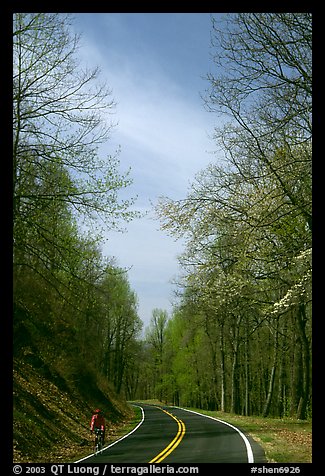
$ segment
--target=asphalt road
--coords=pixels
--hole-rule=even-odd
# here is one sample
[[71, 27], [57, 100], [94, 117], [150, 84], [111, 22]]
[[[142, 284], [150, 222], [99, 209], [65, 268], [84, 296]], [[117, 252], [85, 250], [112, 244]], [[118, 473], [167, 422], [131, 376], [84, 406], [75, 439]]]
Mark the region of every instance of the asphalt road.
[[240, 430], [221, 422], [196, 413], [175, 407], [139, 404], [143, 410], [144, 419], [135, 431], [117, 442], [105, 447], [101, 454], [77, 461], [88, 463], [173, 463], [249, 463], [266, 461], [263, 450], [257, 443], [243, 434]]

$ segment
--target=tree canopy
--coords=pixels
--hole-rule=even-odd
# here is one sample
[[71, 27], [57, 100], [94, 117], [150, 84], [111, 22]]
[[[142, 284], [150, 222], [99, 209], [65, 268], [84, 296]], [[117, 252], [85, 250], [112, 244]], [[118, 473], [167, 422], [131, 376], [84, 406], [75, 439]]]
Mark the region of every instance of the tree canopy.
[[[57, 13], [14, 13], [13, 29], [13, 224], [14, 252], [13, 260], [14, 280], [14, 358], [23, 359], [29, 354], [39, 359], [73, 384], [87, 375], [95, 379], [102, 375], [112, 382], [117, 392], [121, 391], [130, 356], [127, 346], [136, 340], [142, 325], [137, 313], [137, 297], [130, 287], [126, 273], [110, 258], [101, 256], [101, 229], [119, 228], [138, 214], [131, 209], [135, 199], [121, 200], [119, 192], [131, 184], [130, 171], [120, 173], [119, 150], [112, 155], [102, 155], [113, 127], [111, 116], [114, 106], [111, 89], [101, 80], [99, 68], [89, 70], [80, 63], [78, 56], [79, 38], [71, 32], [72, 15]], [[83, 228], [84, 220], [95, 225], [87, 234]]]
[[[142, 323], [138, 315], [138, 299], [129, 282], [127, 274], [114, 259], [101, 255], [101, 226], [110, 231], [137, 216], [132, 207], [135, 199], [122, 200], [119, 193], [131, 184], [130, 171], [120, 172], [120, 150], [104, 155], [113, 126], [111, 114], [115, 106], [111, 90], [101, 79], [99, 68], [89, 70], [78, 61], [78, 37], [71, 34], [71, 15], [56, 13], [15, 13], [14, 18], [13, 144], [14, 324], [14, 359], [39, 359], [52, 365], [71, 385], [78, 385], [84, 375], [93, 382], [99, 375], [111, 383], [118, 394], [129, 399], [155, 397], [174, 404], [226, 411], [248, 415], [255, 414], [306, 418], [311, 415], [312, 269], [312, 29], [310, 13], [233, 13], [216, 15], [211, 24], [212, 67], [207, 76], [209, 87], [202, 96], [205, 107], [216, 119], [213, 137], [216, 153], [214, 160], [194, 177], [186, 197], [178, 201], [162, 196], [155, 207], [162, 229], [176, 238], [182, 237], [186, 245], [179, 259], [182, 273], [179, 278], [178, 299], [171, 316], [164, 309], [154, 308], [148, 329], [140, 339]], [[82, 227], [94, 225], [87, 234]]]
[[[296, 412], [299, 418], [305, 418], [310, 404], [311, 388], [311, 263], [312, 191], [311, 96], [312, 91], [311, 48], [311, 15], [307, 13], [238, 13], [218, 16], [212, 23], [212, 42], [214, 70], [207, 75], [210, 87], [205, 96], [205, 104], [209, 111], [227, 119], [219, 122], [214, 134], [215, 144], [224, 152], [224, 159], [217, 159], [195, 177], [187, 197], [177, 201], [162, 197], [156, 207], [162, 228], [176, 237], [185, 236], [186, 248], [180, 260], [184, 270], [181, 301], [175, 319], [183, 319], [192, 343], [199, 385], [202, 389], [207, 378], [214, 394], [204, 405], [237, 412], [281, 415]], [[205, 392], [194, 391], [184, 399], [192, 403]], [[202, 358], [208, 359], [210, 372], [201, 373]], [[195, 343], [199, 341], [209, 352], [203, 356]], [[187, 352], [180, 352], [184, 359], [189, 359]]]

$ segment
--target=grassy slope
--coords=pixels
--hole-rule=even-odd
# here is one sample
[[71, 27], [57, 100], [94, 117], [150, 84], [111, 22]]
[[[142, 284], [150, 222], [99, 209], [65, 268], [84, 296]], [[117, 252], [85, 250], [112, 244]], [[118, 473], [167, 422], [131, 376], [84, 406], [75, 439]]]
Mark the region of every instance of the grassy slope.
[[254, 416], [247, 417], [220, 412], [216, 412], [193, 409], [194, 410], [214, 417], [223, 420], [236, 426], [249, 435], [263, 447], [268, 462], [281, 463], [308, 463], [312, 462], [312, 425], [310, 421], [303, 421], [289, 418], [279, 419]]

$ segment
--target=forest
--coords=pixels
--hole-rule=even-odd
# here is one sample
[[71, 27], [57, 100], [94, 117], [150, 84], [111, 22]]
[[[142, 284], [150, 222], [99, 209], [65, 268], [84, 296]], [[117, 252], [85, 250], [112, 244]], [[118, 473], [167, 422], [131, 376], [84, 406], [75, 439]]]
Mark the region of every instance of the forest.
[[58, 13], [15, 13], [13, 29], [13, 356], [16, 370], [24, 362], [42, 361], [68, 382], [77, 385], [85, 379], [95, 385], [98, 379], [106, 379], [120, 398], [126, 400], [154, 398], [177, 405], [249, 415], [310, 418], [312, 414], [312, 21], [310, 13], [234, 13], [211, 20], [212, 67], [207, 76], [209, 87], [202, 99], [206, 111], [224, 119], [214, 131], [214, 147], [223, 151], [225, 159], [213, 162], [194, 177], [188, 195], [178, 202], [163, 196], [155, 206], [155, 213], [162, 229], [175, 238], [185, 239], [185, 248], [179, 259], [182, 272], [177, 281], [177, 302], [171, 316], [163, 309], [153, 309], [150, 325], [145, 329], [138, 313], [138, 299], [129, 282], [127, 271], [101, 252], [103, 230], [117, 229], [140, 215], [134, 210], [135, 199], [122, 200], [119, 193], [132, 183], [131, 170], [121, 171], [120, 149], [107, 156], [101, 156], [101, 145], [108, 142], [114, 124], [106, 119], [115, 107], [110, 88], [101, 79], [99, 70], [82, 70], [78, 65], [78, 37], [71, 33], [71, 15]]

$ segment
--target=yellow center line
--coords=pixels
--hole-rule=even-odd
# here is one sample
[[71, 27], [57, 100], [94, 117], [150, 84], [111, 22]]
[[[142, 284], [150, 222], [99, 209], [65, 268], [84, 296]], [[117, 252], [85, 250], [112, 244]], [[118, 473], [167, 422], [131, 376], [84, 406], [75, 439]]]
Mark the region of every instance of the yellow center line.
[[178, 419], [174, 415], [159, 407], [157, 408], [159, 408], [165, 413], [171, 417], [177, 422], [178, 426], [178, 431], [175, 437], [169, 444], [166, 448], [150, 461], [148, 462], [151, 463], [159, 463], [165, 459], [174, 449], [178, 446], [185, 434], [185, 425], [183, 421]]

